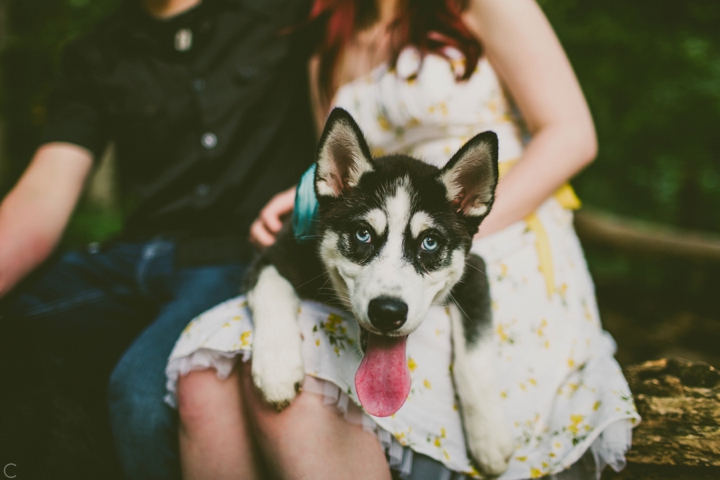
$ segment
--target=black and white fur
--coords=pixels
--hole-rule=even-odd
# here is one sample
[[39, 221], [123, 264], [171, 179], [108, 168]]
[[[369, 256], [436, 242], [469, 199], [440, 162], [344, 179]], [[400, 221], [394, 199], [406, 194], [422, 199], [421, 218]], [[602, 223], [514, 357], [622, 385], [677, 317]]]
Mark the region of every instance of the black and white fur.
[[248, 299], [254, 318], [252, 377], [267, 402], [283, 408], [295, 397], [305, 375], [297, 316], [301, 298], [340, 303], [353, 313], [361, 329], [363, 346], [368, 333], [393, 336], [409, 335], [420, 325], [432, 304], [447, 303], [452, 317], [453, 372], [471, 458], [484, 473], [494, 476], [504, 472], [513, 449], [500, 405], [500, 397], [493, 378], [489, 289], [483, 260], [470, 252], [473, 236], [492, 206], [498, 177], [498, 141], [494, 132], [481, 133], [466, 143], [442, 170], [402, 154], [373, 159], [359, 127], [347, 112], [336, 108], [330, 115], [320, 142], [315, 183], [320, 212], [318, 240], [305, 244], [296, 243], [291, 227], [287, 224], [272, 247], [265, 250], [249, 275]]

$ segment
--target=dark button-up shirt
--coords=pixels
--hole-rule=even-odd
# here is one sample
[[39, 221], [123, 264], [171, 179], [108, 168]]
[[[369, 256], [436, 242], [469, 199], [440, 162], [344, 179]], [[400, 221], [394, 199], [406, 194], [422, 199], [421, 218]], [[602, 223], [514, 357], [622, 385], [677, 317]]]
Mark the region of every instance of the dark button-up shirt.
[[313, 46], [301, 28], [310, 6], [306, 0], [207, 0], [198, 7], [167, 21], [153, 19], [140, 8], [138, 0], [130, 1], [91, 34], [70, 45], [65, 52], [58, 84], [49, 102], [49, 122], [43, 142], [68, 142], [83, 146], [99, 157], [110, 140], [115, 142], [121, 186], [133, 207], [125, 227], [125, 235], [138, 237], [172, 233], [187, 237], [244, 236], [262, 206], [277, 192], [294, 184], [313, 159], [315, 136], [308, 99], [307, 60]]

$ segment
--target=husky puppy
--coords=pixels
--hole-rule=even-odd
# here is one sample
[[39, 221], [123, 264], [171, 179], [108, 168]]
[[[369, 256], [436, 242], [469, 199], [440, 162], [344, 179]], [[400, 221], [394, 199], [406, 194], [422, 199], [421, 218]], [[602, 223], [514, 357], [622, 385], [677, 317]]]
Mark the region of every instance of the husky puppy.
[[446, 302], [451, 314], [453, 349], [453, 372], [470, 455], [482, 472], [493, 476], [504, 472], [513, 449], [499, 403], [501, 398], [494, 384], [489, 329], [491, 322], [489, 290], [483, 259], [470, 253], [473, 236], [492, 206], [498, 177], [498, 139], [493, 132], [482, 133], [469, 140], [442, 169], [401, 154], [373, 159], [359, 127], [346, 111], [336, 108], [330, 115], [320, 141], [314, 185], [319, 205], [318, 238], [309, 243], [298, 243], [288, 222], [274, 244], [263, 252], [248, 276], [248, 299], [255, 327], [251, 372], [253, 380], [267, 402], [281, 408], [290, 404], [305, 376], [297, 315], [301, 298], [331, 302], [339, 298], [359, 323], [364, 357], [355, 379], [357, 394], [366, 411], [377, 416], [389, 416], [403, 405], [411, 388], [405, 353], [406, 338], [421, 324], [431, 305]]

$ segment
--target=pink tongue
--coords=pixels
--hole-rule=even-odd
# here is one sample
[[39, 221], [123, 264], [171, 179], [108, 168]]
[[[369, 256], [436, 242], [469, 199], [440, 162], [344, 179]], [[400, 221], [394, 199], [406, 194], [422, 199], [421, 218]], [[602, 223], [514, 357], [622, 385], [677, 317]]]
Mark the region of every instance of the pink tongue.
[[407, 336], [396, 337], [379, 336], [369, 333], [365, 355], [359, 367], [355, 377], [355, 384], [359, 400], [366, 412], [378, 417], [387, 417], [398, 411], [405, 402], [409, 394], [411, 386], [411, 380], [406, 358], [406, 346]]

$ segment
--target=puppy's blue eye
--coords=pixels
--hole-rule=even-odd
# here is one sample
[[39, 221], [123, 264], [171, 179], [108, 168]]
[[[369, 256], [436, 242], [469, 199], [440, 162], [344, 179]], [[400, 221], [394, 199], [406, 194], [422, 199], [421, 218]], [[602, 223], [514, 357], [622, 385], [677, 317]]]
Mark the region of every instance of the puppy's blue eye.
[[371, 243], [372, 239], [372, 235], [370, 233], [367, 229], [362, 228], [357, 230], [355, 235], [356, 235], [357, 240], [363, 243]]
[[429, 236], [424, 238], [421, 245], [422, 249], [431, 252], [437, 250], [439, 246], [439, 245], [438, 241], [433, 237]]

